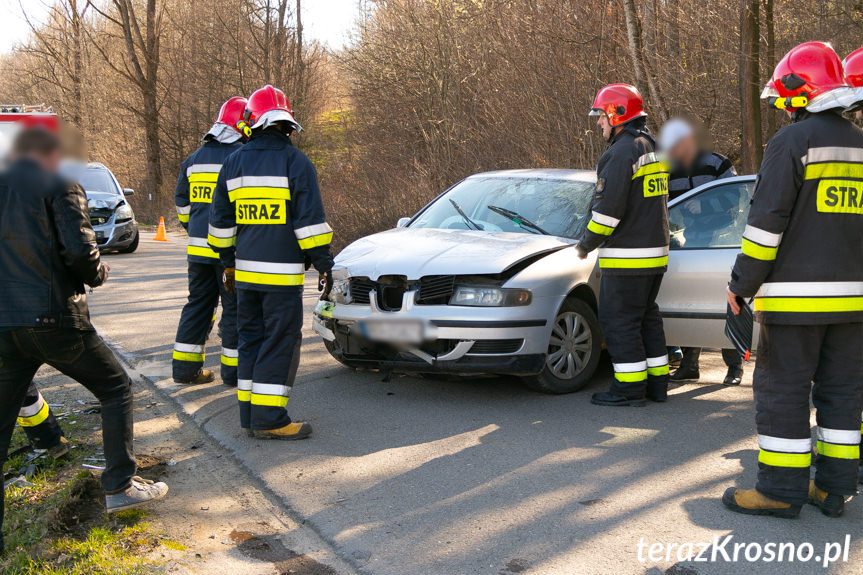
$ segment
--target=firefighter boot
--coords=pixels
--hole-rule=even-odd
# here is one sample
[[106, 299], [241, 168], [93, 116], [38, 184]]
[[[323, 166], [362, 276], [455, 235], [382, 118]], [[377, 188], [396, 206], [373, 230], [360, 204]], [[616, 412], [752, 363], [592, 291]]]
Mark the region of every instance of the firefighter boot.
[[627, 406], [640, 407], [644, 406], [646, 402], [644, 397], [628, 397], [620, 395], [610, 392], [604, 392], [594, 393], [591, 399], [591, 404], [606, 406]]
[[647, 399], [648, 399], [654, 402], [663, 402], [667, 401], [668, 395], [668, 381], [648, 381], [646, 393]]
[[825, 516], [832, 517], [837, 517], [841, 516], [844, 510], [844, 496], [834, 494], [830, 494], [816, 487], [814, 480], [811, 480], [809, 485], [808, 502], [809, 504], [817, 506]]
[[47, 449], [47, 452], [50, 457], [56, 460], [61, 458], [68, 454], [70, 450], [69, 441], [65, 437], [61, 436], [57, 444]]
[[734, 512], [751, 515], [764, 515], [785, 518], [797, 518], [801, 509], [801, 505], [794, 505], [771, 499], [754, 489], [743, 490], [730, 487], [725, 492], [722, 497], [723, 504]]
[[187, 384], [194, 385], [208, 383], [214, 381], [215, 375], [213, 371], [205, 369], [200, 369], [196, 375], [189, 380], [181, 380], [174, 377], [174, 382], [180, 384]]
[[283, 427], [271, 430], [253, 430], [254, 438], [263, 439], [298, 440], [306, 438], [312, 433], [312, 428], [310, 424], [306, 422], [293, 422]]

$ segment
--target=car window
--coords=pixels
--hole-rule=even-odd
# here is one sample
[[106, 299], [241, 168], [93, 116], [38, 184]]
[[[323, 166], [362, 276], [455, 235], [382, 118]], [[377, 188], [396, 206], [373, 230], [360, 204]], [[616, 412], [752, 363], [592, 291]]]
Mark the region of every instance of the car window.
[[524, 222], [529, 221], [551, 235], [570, 238], [578, 237], [586, 219], [595, 184], [585, 181], [514, 177], [473, 177], [462, 181], [436, 200], [410, 224], [412, 228], [473, 229], [522, 233], [542, 233]]
[[76, 178], [85, 191], [103, 192], [107, 193], [118, 194], [119, 192], [113, 179], [107, 170], [97, 169], [84, 169], [75, 174]]
[[669, 208], [669, 222], [671, 237], [671, 249], [739, 248], [746, 223], [753, 182], [746, 182], [731, 183], [710, 188]]

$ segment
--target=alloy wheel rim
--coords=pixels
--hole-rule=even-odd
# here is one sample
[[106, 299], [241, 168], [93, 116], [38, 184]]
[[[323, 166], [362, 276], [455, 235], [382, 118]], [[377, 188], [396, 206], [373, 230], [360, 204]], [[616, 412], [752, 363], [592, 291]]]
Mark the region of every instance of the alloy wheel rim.
[[550, 372], [559, 379], [572, 379], [583, 372], [589, 361], [592, 351], [592, 341], [593, 337], [588, 323], [581, 314], [571, 311], [559, 313], [555, 319], [549, 344], [546, 365]]

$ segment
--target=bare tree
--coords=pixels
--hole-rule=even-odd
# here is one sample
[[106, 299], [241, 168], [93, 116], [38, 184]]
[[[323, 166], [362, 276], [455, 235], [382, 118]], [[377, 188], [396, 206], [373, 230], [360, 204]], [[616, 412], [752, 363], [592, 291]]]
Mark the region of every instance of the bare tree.
[[142, 121], [144, 130], [147, 173], [146, 188], [154, 195], [161, 194], [163, 181], [160, 133], [160, 115], [158, 97], [158, 79], [162, 12], [156, 0], [146, 0], [144, 8], [145, 13], [142, 21], [136, 10], [136, 3], [131, 0], [111, 0], [111, 10], [103, 10], [94, 5], [94, 9], [115, 28], [115, 32], [122, 40], [124, 48], [124, 57], [121, 63], [115, 63], [108, 48], [91, 36], [91, 40], [111, 68], [136, 86], [140, 94], [141, 106], [131, 108]]
[[740, 45], [738, 78], [740, 89], [741, 131], [741, 154], [744, 173], [754, 173], [760, 167], [762, 152], [762, 132], [760, 106], [759, 57], [760, 49], [759, 0], [740, 0]]

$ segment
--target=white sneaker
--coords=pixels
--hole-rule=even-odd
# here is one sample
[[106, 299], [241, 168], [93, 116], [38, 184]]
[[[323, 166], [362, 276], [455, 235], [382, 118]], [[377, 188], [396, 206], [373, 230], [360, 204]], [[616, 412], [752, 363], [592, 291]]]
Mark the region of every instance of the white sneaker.
[[150, 502], [163, 498], [168, 491], [168, 486], [163, 482], [155, 482], [134, 476], [129, 487], [124, 491], [116, 494], [106, 495], [106, 504], [107, 512], [111, 513], [137, 507]]

